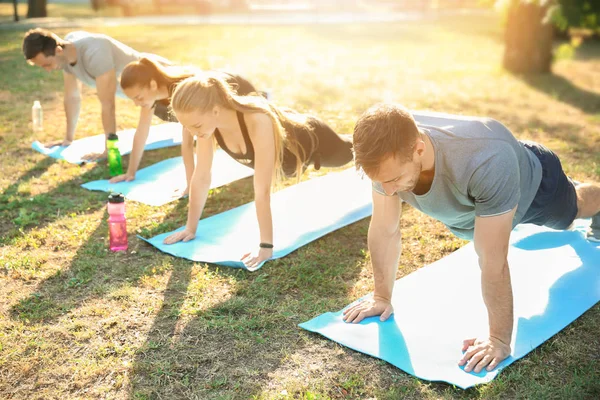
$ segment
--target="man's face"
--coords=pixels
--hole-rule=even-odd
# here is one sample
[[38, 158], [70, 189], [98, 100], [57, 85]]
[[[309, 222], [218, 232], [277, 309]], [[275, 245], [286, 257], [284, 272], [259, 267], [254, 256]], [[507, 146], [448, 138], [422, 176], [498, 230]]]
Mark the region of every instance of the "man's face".
[[42, 51], [33, 58], [27, 61], [31, 64], [42, 68], [49, 72], [62, 68], [61, 62], [59, 60], [56, 55], [52, 56], [46, 56]]
[[49, 72], [55, 71], [64, 67], [67, 61], [64, 56], [63, 49], [61, 46], [57, 46], [53, 56], [48, 56], [41, 52], [31, 59], [27, 60], [28, 63], [32, 65], [36, 65], [39, 67], [44, 69]]
[[407, 160], [400, 157], [389, 156], [382, 161], [378, 172], [373, 176], [369, 176], [373, 182], [381, 183], [384, 191], [387, 195], [392, 195], [399, 192], [410, 192], [417, 186], [422, 169], [422, 163], [419, 156], [414, 152], [411, 160]]

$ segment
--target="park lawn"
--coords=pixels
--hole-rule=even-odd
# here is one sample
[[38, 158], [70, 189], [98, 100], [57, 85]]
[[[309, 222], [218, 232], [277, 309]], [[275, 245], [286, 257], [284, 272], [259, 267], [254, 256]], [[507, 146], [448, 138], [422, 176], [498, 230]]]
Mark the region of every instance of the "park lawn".
[[[117, 7], [108, 7], [95, 11], [91, 8], [89, 3], [81, 4], [49, 3], [47, 7], [48, 18], [80, 18], [103, 17], [116, 17], [122, 15], [121, 9]], [[0, 3], [0, 23], [13, 21], [14, 8], [12, 3]], [[27, 14], [28, 7], [26, 2], [19, 2], [17, 10], [20, 18], [24, 20]]]
[[[127, 208], [130, 249], [125, 253], [108, 253], [105, 194], [80, 189], [79, 184], [108, 176], [106, 165], [75, 166], [50, 160], [30, 150], [31, 141], [60, 139], [65, 131], [61, 75], [26, 66], [20, 51], [22, 31], [0, 31], [0, 288], [0, 399], [86, 399], [91, 398], [142, 399], [212, 399], [515, 398], [600, 398], [600, 306], [596, 306], [529, 355], [506, 369], [492, 383], [463, 391], [446, 384], [421, 381], [384, 362], [360, 354], [298, 328], [297, 324], [324, 312], [338, 309], [374, 289], [367, 249], [368, 218], [333, 233], [302, 248], [283, 259], [271, 262], [255, 273], [182, 260], [161, 253], [136, 238], [169, 231], [186, 223], [185, 200], [156, 208], [128, 201]], [[573, 59], [556, 62], [554, 76], [516, 77], [501, 70], [502, 32], [495, 17], [464, 17], [389, 24], [267, 27], [234, 26], [192, 27], [149, 26], [89, 28], [112, 36], [141, 51], [154, 52], [178, 62], [239, 72], [261, 89], [272, 88], [276, 103], [319, 115], [341, 133], [350, 133], [359, 114], [377, 101], [398, 101], [412, 108], [493, 117], [505, 123], [518, 137], [541, 141], [560, 155], [566, 170], [574, 179], [600, 181], [600, 43], [584, 44]], [[406, 206], [403, 217], [403, 252], [397, 276], [401, 277], [448, 254], [466, 243], [452, 236], [442, 225]], [[251, 178], [212, 191], [203, 214], [209, 216], [253, 200]], [[93, 90], [85, 89], [77, 137], [101, 133], [100, 110]], [[139, 112], [130, 101], [118, 100], [118, 128], [134, 128]], [[30, 108], [36, 98], [44, 106], [44, 133], [31, 133]], [[145, 153], [142, 168], [180, 152], [174, 148]], [[303, 179], [327, 172], [308, 170]]]

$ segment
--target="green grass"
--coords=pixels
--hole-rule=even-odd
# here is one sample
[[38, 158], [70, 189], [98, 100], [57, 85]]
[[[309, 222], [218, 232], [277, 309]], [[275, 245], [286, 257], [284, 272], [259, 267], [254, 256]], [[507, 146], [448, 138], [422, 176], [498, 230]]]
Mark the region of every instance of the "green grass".
[[[253, 273], [177, 259], [161, 253], [136, 238], [135, 234], [154, 235], [185, 224], [186, 204], [182, 201], [155, 208], [128, 201], [127, 208], [130, 249], [125, 253], [109, 253], [104, 194], [82, 190], [80, 183], [108, 176], [106, 165], [74, 166], [49, 160], [30, 150], [32, 140], [60, 139], [65, 129], [60, 73], [50, 74], [26, 65], [20, 52], [21, 31], [0, 31], [0, 296], [0, 397], [12, 399], [96, 398], [167, 399], [253, 399], [544, 398], [592, 399], [600, 397], [600, 344], [600, 307], [595, 307], [522, 360], [505, 369], [492, 383], [464, 391], [445, 384], [420, 381], [381, 361], [357, 353], [297, 328], [297, 324], [326, 311], [336, 310], [372, 290], [372, 273], [366, 249], [367, 219], [335, 232]], [[96, 28], [138, 49], [204, 68], [223, 68], [242, 73], [260, 88], [273, 88], [276, 103], [319, 115], [340, 132], [351, 132], [358, 114], [381, 99], [401, 102], [412, 108], [490, 116], [505, 122], [519, 137], [541, 141], [560, 154], [567, 172], [577, 179], [600, 181], [600, 80], [600, 44], [579, 47], [573, 59], [557, 62], [554, 75], [531, 78], [514, 76], [501, 71], [502, 36], [496, 20], [456, 17], [434, 21], [363, 25], [264, 27], [182, 27], [150, 26]], [[407, 207], [403, 217], [403, 253], [398, 278], [451, 253], [463, 244], [438, 223]], [[253, 200], [250, 178], [214, 191], [207, 201], [206, 217]], [[77, 137], [101, 133], [100, 110], [93, 90], [85, 89]], [[131, 102], [118, 100], [118, 128], [135, 127], [138, 111]], [[43, 102], [46, 131], [32, 134], [29, 109], [36, 98]], [[145, 153], [142, 167], [179, 153], [177, 148]]]

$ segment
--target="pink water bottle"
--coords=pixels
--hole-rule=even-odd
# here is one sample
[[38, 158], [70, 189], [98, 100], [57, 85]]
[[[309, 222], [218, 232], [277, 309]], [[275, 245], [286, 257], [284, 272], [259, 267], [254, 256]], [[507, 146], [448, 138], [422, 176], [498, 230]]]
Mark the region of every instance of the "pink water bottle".
[[119, 251], [125, 251], [128, 247], [128, 243], [126, 226], [125, 209], [124, 196], [119, 193], [114, 193], [108, 196], [108, 209], [109, 217], [108, 221], [110, 241], [110, 250], [114, 252]]

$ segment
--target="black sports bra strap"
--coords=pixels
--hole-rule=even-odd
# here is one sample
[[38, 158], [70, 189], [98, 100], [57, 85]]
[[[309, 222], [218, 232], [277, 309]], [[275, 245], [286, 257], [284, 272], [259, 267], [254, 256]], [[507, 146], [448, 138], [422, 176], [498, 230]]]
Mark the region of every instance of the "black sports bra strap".
[[236, 114], [244, 140], [246, 147], [246, 154], [252, 153], [253, 155], [253, 148], [252, 143], [250, 139], [246, 123], [245, 122], [243, 113], [237, 110]]

